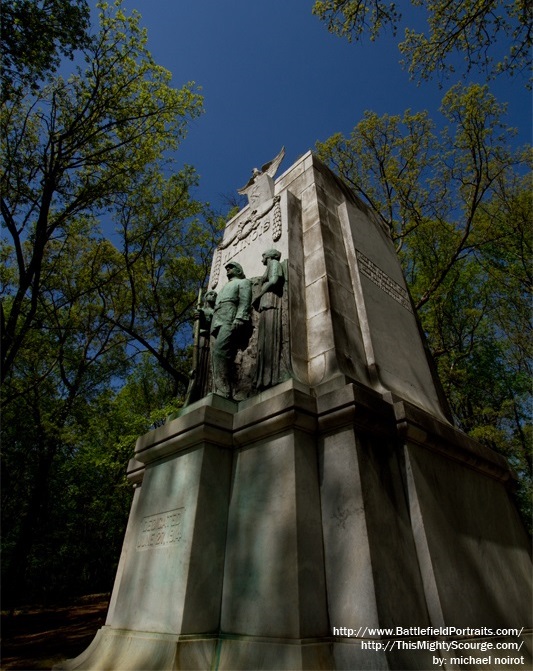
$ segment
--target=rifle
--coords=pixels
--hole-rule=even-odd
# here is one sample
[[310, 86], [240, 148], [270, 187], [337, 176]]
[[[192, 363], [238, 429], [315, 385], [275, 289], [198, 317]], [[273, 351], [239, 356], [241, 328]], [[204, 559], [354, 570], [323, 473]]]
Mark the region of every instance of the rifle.
[[[198, 383], [198, 370], [200, 329], [201, 315], [201, 313], [195, 321], [193, 336], [192, 368], [189, 374], [190, 380], [184, 402], [183, 407], [187, 406], [190, 402]], [[198, 294], [197, 307], [196, 305], [197, 311], [201, 310], [203, 290], [201, 286]]]

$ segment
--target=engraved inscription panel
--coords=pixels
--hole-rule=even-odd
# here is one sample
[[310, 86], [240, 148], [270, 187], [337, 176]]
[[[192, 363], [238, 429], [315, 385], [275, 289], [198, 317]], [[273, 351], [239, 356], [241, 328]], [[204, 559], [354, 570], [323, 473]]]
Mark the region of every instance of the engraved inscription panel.
[[143, 517], [141, 528], [139, 533], [136, 547], [137, 551], [147, 550], [156, 548], [165, 547], [178, 544], [182, 536], [182, 519], [185, 508], [184, 507]]
[[356, 251], [359, 269], [361, 273], [368, 278], [382, 290], [403, 306], [407, 310], [412, 313], [413, 312], [407, 291], [400, 285], [391, 278], [359, 250]]

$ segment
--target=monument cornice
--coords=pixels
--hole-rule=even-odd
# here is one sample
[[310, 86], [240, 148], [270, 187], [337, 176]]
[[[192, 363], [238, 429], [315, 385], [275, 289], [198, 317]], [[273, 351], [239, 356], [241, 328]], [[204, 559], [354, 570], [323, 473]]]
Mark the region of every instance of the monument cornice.
[[421, 409], [405, 401], [396, 399], [394, 403], [394, 411], [396, 419], [398, 435], [404, 443], [415, 444], [459, 463], [492, 478], [505, 483], [513, 488], [516, 484], [517, 476], [503, 455], [499, 454], [470, 437], [455, 427], [442, 421]]
[[[225, 448], [232, 448], [232, 433], [233, 413], [203, 404], [160, 427], [142, 436], [138, 439], [135, 451], [135, 459], [145, 464], [194, 447], [200, 444], [205, 443]], [[227, 403], [226, 398], [221, 400]]]
[[340, 388], [319, 396], [317, 401], [319, 432], [324, 433], [337, 430], [343, 426], [350, 425], [366, 433], [391, 437], [395, 436], [395, 422], [392, 407], [379, 393], [356, 383], [350, 383]]
[[317, 427], [316, 398], [297, 389], [291, 388], [272, 398], [269, 398], [242, 409], [234, 416], [234, 441], [236, 446], [257, 441], [258, 437], [262, 440], [292, 428], [311, 434], [316, 433]]

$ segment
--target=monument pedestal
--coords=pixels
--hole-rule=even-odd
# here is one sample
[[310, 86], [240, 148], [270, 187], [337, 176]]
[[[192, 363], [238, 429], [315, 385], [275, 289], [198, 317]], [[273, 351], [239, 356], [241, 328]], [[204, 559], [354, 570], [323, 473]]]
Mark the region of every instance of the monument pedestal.
[[140, 438], [128, 472], [136, 490], [106, 624], [85, 653], [60, 668], [99, 671], [358, 669], [478, 669], [526, 668], [531, 661], [532, 596], [530, 543], [512, 500], [513, 475], [504, 459], [455, 429], [419, 327], [390, 237], [380, 221], [324, 166], [309, 152], [275, 182], [269, 171], [255, 173], [245, 189], [251, 203], [229, 222], [214, 259], [208, 288], [221, 293], [221, 268], [231, 262], [246, 273], [242, 286], [269, 289], [270, 273], [277, 274], [276, 294], [239, 308], [245, 321], [250, 314], [249, 339], [231, 362], [233, 401], [211, 394], [182, 410], [179, 417]]
[[[507, 492], [510, 474], [506, 461], [418, 408], [397, 400], [390, 402], [352, 382], [320, 395], [291, 380], [239, 404], [212, 394], [186, 409], [182, 416], [139, 439], [129, 476], [138, 483], [107, 621], [89, 649], [62, 669], [136, 670], [199, 669], [431, 669], [444, 652], [406, 647], [412, 641], [456, 640], [454, 636], [396, 636], [397, 629], [526, 627], [530, 615], [527, 588], [531, 575], [527, 539]], [[371, 632], [390, 627], [390, 635]], [[526, 643], [519, 654], [532, 654]]]

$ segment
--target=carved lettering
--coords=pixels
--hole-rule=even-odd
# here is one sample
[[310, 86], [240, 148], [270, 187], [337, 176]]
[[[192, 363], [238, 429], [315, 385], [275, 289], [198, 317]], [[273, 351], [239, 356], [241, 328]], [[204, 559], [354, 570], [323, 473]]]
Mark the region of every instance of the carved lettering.
[[410, 312], [413, 312], [407, 291], [400, 285], [391, 278], [367, 257], [357, 249], [357, 259], [360, 272], [401, 305]]
[[182, 535], [181, 527], [184, 508], [176, 509], [144, 517], [141, 526], [136, 547], [137, 551], [148, 550], [178, 544], [181, 539]]

